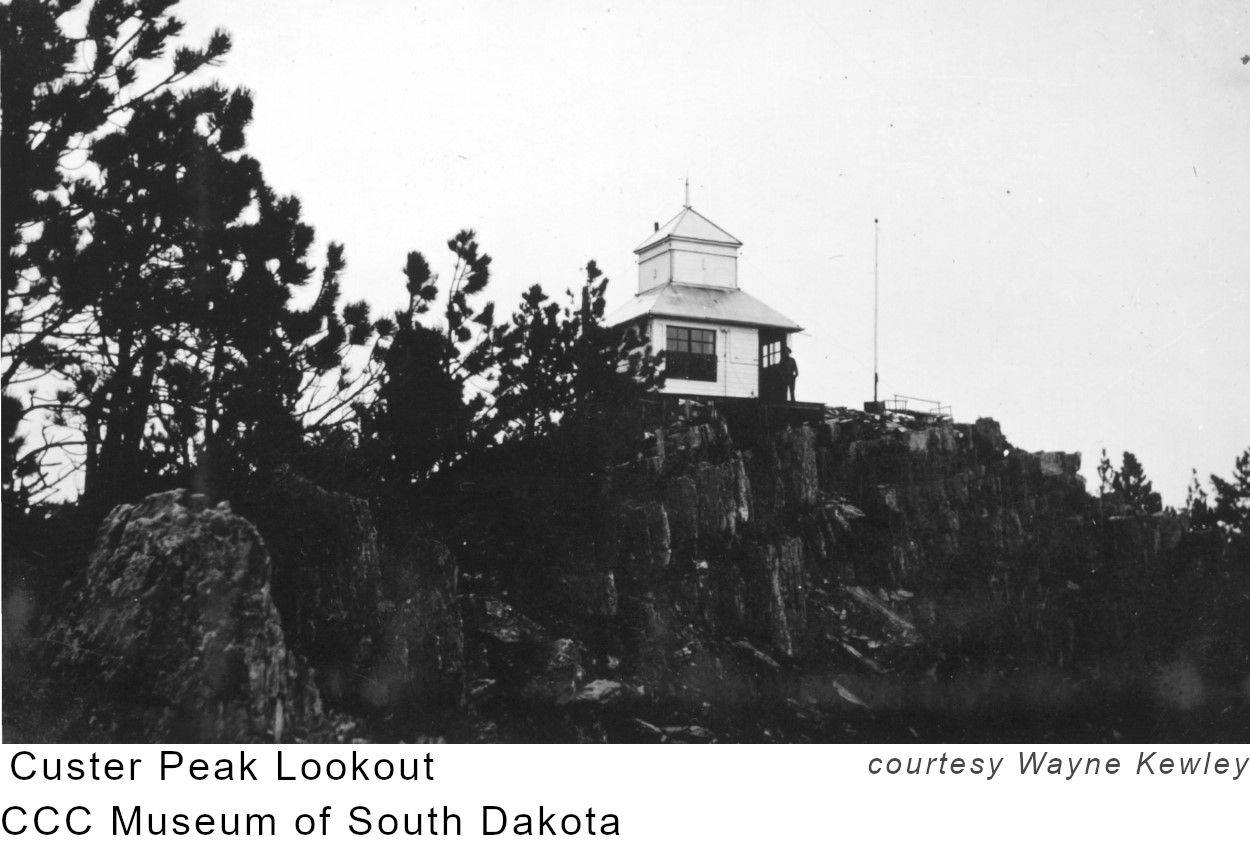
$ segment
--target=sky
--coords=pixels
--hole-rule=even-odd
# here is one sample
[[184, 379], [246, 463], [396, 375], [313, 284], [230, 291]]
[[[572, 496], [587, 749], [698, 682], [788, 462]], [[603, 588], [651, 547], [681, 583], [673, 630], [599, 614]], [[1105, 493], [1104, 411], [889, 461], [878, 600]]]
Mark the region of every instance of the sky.
[[415, 248], [448, 272], [444, 242], [460, 228], [472, 227], [494, 260], [491, 290], [505, 313], [534, 282], [556, 294], [577, 283], [592, 257], [610, 277], [610, 307], [634, 295], [637, 279], [633, 247], [681, 208], [687, 175], [693, 207], [742, 240], [739, 285], [806, 327], [792, 344], [800, 367], [798, 399], [853, 407], [872, 397], [873, 218], [880, 218], [880, 392], [940, 399], [961, 422], [992, 415], [1020, 448], [1083, 452], [1083, 474], [1092, 479], [1100, 449], [1135, 452], [1169, 505], [1182, 505], [1191, 470], [1226, 474], [1250, 440], [1250, 65], [1250, 5], [1244, 2], [850, 3], [809, 2], [495, 3], [187, 0], [177, 7], [192, 42], [219, 26], [231, 32], [235, 47], [215, 78], [251, 89], [257, 104], [248, 144], [277, 190], [298, 195], [320, 240], [347, 244], [346, 294], [388, 310], [402, 302], [404, 255]]

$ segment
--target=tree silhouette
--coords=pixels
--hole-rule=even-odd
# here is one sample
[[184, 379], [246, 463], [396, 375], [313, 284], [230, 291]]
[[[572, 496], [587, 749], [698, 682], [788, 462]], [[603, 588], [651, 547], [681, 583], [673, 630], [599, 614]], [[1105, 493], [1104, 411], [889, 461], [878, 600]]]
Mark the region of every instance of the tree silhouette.
[[[28, 499], [57, 492], [66, 474], [81, 473], [88, 509], [99, 509], [172, 479], [222, 489], [233, 474], [259, 471], [296, 448], [307, 424], [331, 424], [346, 405], [337, 395], [360, 388], [374, 370], [355, 374], [344, 368], [344, 354], [374, 336], [367, 305], [338, 306], [342, 248], [331, 245], [320, 287], [307, 309], [293, 302], [314, 273], [306, 258], [314, 236], [294, 198], [277, 196], [264, 182], [258, 162], [242, 152], [253, 103], [247, 91], [175, 85], [225, 54], [230, 41], [218, 32], [203, 50], [179, 48], [155, 84], [136, 85], [140, 65], [158, 63], [182, 24], [166, 13], [172, 3], [101, 0], [89, 8], [84, 39], [62, 33], [56, 16], [77, 4], [18, 2], [4, 8], [5, 172], [22, 171], [18, 185], [6, 184], [5, 391], [44, 441], [25, 444], [19, 457], [6, 463], [5, 493]], [[72, 170], [65, 161], [71, 154], [83, 162]], [[19, 470], [39, 468], [34, 479]], [[33, 71], [20, 59], [34, 56]], [[50, 49], [56, 61], [39, 60]]]
[[1211, 475], [1210, 479], [1214, 490], [1215, 502], [1213, 508], [1215, 519], [1234, 533], [1242, 536], [1250, 535], [1250, 447], [1236, 458], [1231, 480], [1227, 480], [1217, 475]]
[[1101, 451], [1100, 459], [1096, 469], [1099, 480], [1099, 493], [1100, 497], [1104, 496], [1112, 490], [1112, 482], [1115, 475], [1115, 469], [1108, 456], [1105, 447]]
[[1152, 483], [1148, 479], [1140, 462], [1132, 452], [1123, 452], [1121, 467], [1115, 471], [1111, 479], [1111, 488], [1126, 504], [1149, 513], [1159, 512], [1162, 508], [1161, 496], [1153, 491]]
[[489, 282], [490, 256], [481, 251], [473, 231], [464, 229], [447, 242], [456, 260], [442, 307], [443, 324], [432, 326], [422, 322], [439, 296], [438, 278], [421, 252], [409, 252], [404, 269], [409, 304], [383, 325], [384, 333], [393, 337], [378, 353], [381, 369], [376, 400], [369, 406], [360, 406], [363, 442], [389, 486], [405, 495], [434, 471], [450, 466], [485, 435], [484, 420], [488, 411], [489, 375], [494, 358], [493, 302], [478, 306], [471, 300], [483, 292]]
[[76, 0], [16, 0], [0, 7], [0, 50], [5, 60], [0, 86], [0, 160], [4, 174], [0, 227], [3, 231], [3, 362], [0, 366], [0, 389], [19, 403], [5, 402], [18, 424], [30, 415], [46, 420], [37, 430], [40, 439], [27, 443], [24, 462], [12, 464], [3, 481], [6, 496], [20, 484], [23, 498], [45, 494], [71, 473], [82, 470], [86, 444], [80, 432], [62, 426], [66, 400], [72, 396], [66, 370], [78, 362], [72, 345], [92, 323], [93, 278], [81, 274], [77, 254], [96, 220], [91, 209], [99, 183], [91, 177], [94, 141], [128, 123], [136, 110], [223, 56], [230, 47], [229, 37], [217, 30], [202, 48], [177, 47], [168, 66], [157, 68], [184, 25], [168, 12], [173, 0], [111, 0], [90, 5], [81, 35], [64, 31], [59, 18], [82, 4]]
[[622, 430], [614, 434], [603, 428], [607, 421], [626, 421], [620, 414], [661, 383], [660, 357], [649, 353], [645, 342], [635, 330], [624, 333], [603, 323], [608, 282], [593, 260], [588, 262], [584, 282], [576, 291], [566, 291], [567, 301], [562, 309], [536, 285], [524, 294], [510, 325], [499, 333], [496, 344], [499, 369], [495, 421], [505, 436], [542, 436], [568, 424], [589, 425], [604, 439], [634, 440]]
[[1187, 489], [1184, 510], [1189, 515], [1191, 527], [1198, 530], [1209, 530], [1217, 527], [1217, 521], [1207, 493], [1200, 482], [1196, 469], [1192, 473], [1191, 481]]
[[496, 424], [505, 437], [546, 435], [553, 430], [561, 413], [566, 410], [570, 371], [567, 350], [570, 344], [569, 321], [561, 318], [561, 305], [550, 300], [540, 286], [534, 285], [524, 293], [510, 325], [501, 326], [497, 342], [498, 381], [495, 390]]

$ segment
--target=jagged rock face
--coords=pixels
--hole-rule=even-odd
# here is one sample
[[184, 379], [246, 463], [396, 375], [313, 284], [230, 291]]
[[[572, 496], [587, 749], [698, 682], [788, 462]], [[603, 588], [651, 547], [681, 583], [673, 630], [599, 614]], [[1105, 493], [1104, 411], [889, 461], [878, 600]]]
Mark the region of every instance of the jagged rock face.
[[634, 581], [649, 582], [658, 576], [668, 567], [671, 557], [671, 535], [668, 515], [664, 506], [658, 502], [649, 502], [639, 505], [624, 504], [621, 508], [619, 524], [617, 530], [618, 566]]
[[[1082, 482], [1074, 472], [1043, 472], [1038, 457], [1007, 447], [995, 422], [981, 419], [975, 426], [938, 422], [919, 427], [865, 431], [863, 424], [830, 427], [818, 459], [823, 489], [851, 500], [869, 514], [848, 562], [856, 580], [889, 588], [939, 586], [954, 578], [983, 579], [988, 567], [1019, 556], [1030, 539], [1033, 524], [1059, 522], [1080, 512], [1085, 497]], [[1048, 467], [1079, 466], [1079, 456], [1055, 454]]]
[[49, 688], [50, 705], [59, 708], [58, 740], [79, 740], [238, 742], [280, 740], [297, 736], [322, 723], [319, 695], [302, 660], [288, 650], [270, 588], [270, 560], [265, 544], [254, 527], [223, 504], [213, 507], [202, 497], [179, 490], [150, 496], [138, 504], [117, 506], [103, 522], [83, 578], [47, 632], [44, 658], [56, 688]]
[[329, 492], [293, 474], [279, 477], [259, 500], [248, 505], [272, 549], [274, 564], [274, 593], [291, 646], [308, 659], [316, 671], [318, 685], [329, 704], [366, 713], [381, 712], [400, 721], [418, 720], [432, 712], [453, 709], [464, 699], [464, 641], [459, 607], [456, 563], [442, 543], [412, 538], [395, 551], [382, 545], [368, 503], [351, 495]]
[[807, 552], [796, 528], [802, 518], [816, 517], [811, 527], [832, 544], [841, 528], [832, 517], [820, 522], [816, 432], [807, 426], [777, 430], [765, 446], [746, 453], [735, 449], [724, 421], [715, 418], [670, 432], [665, 442], [667, 476], [663, 478], [662, 508], [671, 527], [671, 547], [653, 549], [652, 555], [671, 557], [673, 572], [667, 587], [679, 612], [728, 638], [748, 634], [779, 656], [798, 656], [805, 633], [808, 580]]
[[[664, 700], [725, 707], [778, 694], [779, 678], [789, 677], [793, 696], [811, 696], [819, 706], [886, 708], [966, 705], [968, 692], [933, 681], [934, 671], [1004, 672], [1024, 663], [1044, 672], [1098, 671], [1095, 659], [1113, 665], [1142, 664], [1175, 646], [1167, 638], [1195, 635], [1183, 612], [1166, 606], [1167, 574], [1185, 566], [1212, 566], [1217, 554], [1198, 543], [1173, 516], [1136, 513], [1095, 501], [1085, 492], [1078, 455], [1058, 452], [1029, 453], [1011, 446], [993, 419], [955, 425], [950, 420], [834, 409], [822, 422], [774, 430], [741, 449], [714, 408], [705, 406], [648, 435], [637, 463], [614, 474], [603, 541], [555, 571], [558, 580], [599, 584], [590, 590], [604, 606], [608, 581], [616, 612], [590, 615], [571, 605], [565, 617], [585, 619], [577, 634], [587, 641], [615, 628], [622, 654], [621, 679], [667, 690]], [[1216, 610], [1216, 601], [1200, 590], [1185, 605]], [[1168, 620], [1156, 631], [1143, 628], [1142, 615]], [[1048, 706], [1065, 699], [1068, 690], [1052, 692]], [[907, 683], [890, 679], [897, 671], [910, 674]]]
[[361, 693], [373, 710], [404, 711], [408, 720], [427, 723], [432, 715], [460, 710], [465, 700], [465, 638], [458, 600], [457, 565], [445, 545], [430, 540], [412, 539], [398, 553], [384, 552], [383, 586], [377, 608], [377, 619], [368, 674]]
[[802, 539], [791, 537], [774, 543], [751, 548], [748, 555], [755, 582], [751, 593], [763, 599], [759, 614], [768, 642], [776, 652], [788, 657], [798, 656], [801, 648], [801, 639], [806, 629], [808, 574], [805, 566]]
[[811, 427], [804, 426], [781, 429], [773, 435], [770, 448], [759, 450], [752, 461], [753, 511], [758, 518], [782, 519], [788, 514], [794, 514], [816, 502], [818, 491], [818, 474], [816, 454], [816, 432]]
[[271, 484], [260, 499], [245, 506], [267, 539], [273, 556], [273, 589], [289, 644], [307, 658], [316, 669], [318, 684], [328, 701], [340, 705], [355, 700], [367, 671], [377, 617], [380, 583], [378, 534], [367, 503], [353, 496], [325, 490], [297, 476], [284, 475]]
[[[707, 693], [749, 699], [769, 688], [771, 678], [761, 675], [779, 669], [775, 659], [799, 659], [809, 637], [807, 616], [810, 584], [808, 533], [832, 547], [847, 530], [846, 516], [837, 503], [823, 500], [819, 487], [817, 432], [807, 427], [782, 428], [770, 442], [750, 452], [736, 448], [725, 420], [713, 412], [684, 419], [647, 435], [639, 461], [614, 479], [599, 531], [572, 525], [567, 533], [591, 535], [574, 554], [550, 554], [547, 563], [534, 571], [534, 577], [553, 580], [544, 611], [573, 623], [565, 628], [585, 641], [616, 650], [613, 683], [625, 679], [647, 688], [671, 688], [692, 701]], [[727, 655], [706, 643], [709, 635], [735, 644]], [[558, 542], [562, 526], [552, 525]]]
[[[597, 478], [572, 518], [559, 507], [490, 507], [476, 490], [473, 529], [489, 528], [460, 562], [483, 594], [460, 600], [456, 560], [436, 541], [382, 544], [366, 503], [287, 476], [250, 504], [273, 557], [247, 520], [184, 493], [167, 493], [115, 511], [104, 525], [84, 578], [45, 637], [43, 660], [59, 683], [40, 692], [59, 722], [44, 738], [240, 740], [304, 737], [324, 723], [319, 702], [365, 716], [376, 737], [422, 736], [467, 705], [482, 737], [688, 740], [829, 737], [857, 713], [930, 711], [993, 714], [992, 694], [1016, 695], [1056, 707], [1070, 703], [1078, 672], [1111, 655], [1146, 679], [1141, 693], [1171, 707], [1197, 709], [1246, 684], [1245, 600], [1232, 601], [1220, 538], [1195, 535], [1173, 514], [1146, 514], [1085, 494], [1077, 456], [1012, 449], [992, 419], [971, 424], [834, 410], [821, 423], [780, 429], [742, 449], [711, 408], [650, 434], [637, 461]], [[508, 589], [471, 555], [476, 551], [512, 573]], [[540, 514], [519, 529], [516, 513]]]

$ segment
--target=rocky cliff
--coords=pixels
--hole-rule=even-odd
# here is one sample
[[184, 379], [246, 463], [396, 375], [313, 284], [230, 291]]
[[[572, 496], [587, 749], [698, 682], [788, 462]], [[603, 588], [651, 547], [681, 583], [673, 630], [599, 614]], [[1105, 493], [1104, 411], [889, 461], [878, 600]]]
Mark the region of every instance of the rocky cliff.
[[116, 509], [102, 527], [89, 563], [24, 648], [31, 692], [16, 709], [9, 694], [5, 729], [46, 737], [234, 740], [362, 737], [400, 739], [437, 735], [460, 740], [737, 740], [1245, 738], [1250, 696], [1250, 563], [1173, 512], [1150, 514], [1086, 493], [1078, 454], [1028, 453], [1012, 446], [992, 419], [966, 424], [916, 415], [831, 410], [805, 424], [760, 426], [726, 418], [712, 405], [689, 404], [645, 431], [634, 457], [604, 472], [571, 472], [559, 446], [502, 452], [461, 472], [404, 523], [382, 531], [369, 504], [287, 475], [239, 504], [251, 521], [184, 493], [167, 493]]
[[[679, 417], [649, 431], [637, 459], [611, 473], [596, 523], [580, 528], [553, 520], [546, 560], [531, 558], [521, 577], [508, 581], [519, 609], [533, 608], [553, 631], [583, 644], [581, 690], [570, 684], [568, 729], [575, 734], [614, 738], [679, 737], [692, 725], [702, 735], [731, 739], [960, 738], [1190, 735], [1224, 729], [1234, 712], [1246, 714], [1250, 675], [1246, 574], [1250, 561], [1226, 559], [1214, 538], [1194, 531], [1175, 513], [1145, 514], [1111, 498], [1094, 499], [1085, 492], [1078, 454], [1030, 453], [1012, 446], [992, 419], [965, 425], [929, 416], [830, 410], [821, 421], [742, 436], [713, 406], [687, 405]], [[484, 701], [480, 711], [506, 725], [516, 719], [510, 701]], [[608, 684], [623, 691], [596, 708], [578, 707]], [[474, 568], [473, 543], [466, 543], [464, 566]], [[497, 670], [489, 658], [475, 669], [488, 676]]]

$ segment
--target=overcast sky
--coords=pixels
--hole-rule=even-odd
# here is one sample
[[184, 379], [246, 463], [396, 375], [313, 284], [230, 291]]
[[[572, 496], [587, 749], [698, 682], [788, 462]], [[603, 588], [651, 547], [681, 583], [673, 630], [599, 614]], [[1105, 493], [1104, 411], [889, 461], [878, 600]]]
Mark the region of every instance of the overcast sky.
[[685, 174], [689, 173], [693, 207], [742, 240], [740, 285], [806, 327], [796, 342], [800, 399], [858, 406], [871, 392], [872, 218], [881, 217], [881, 391], [942, 399], [961, 421], [993, 415], [1019, 447], [1081, 451], [1090, 478], [1100, 449], [1136, 451], [1168, 503], [1181, 504], [1191, 467], [1226, 474], [1250, 438], [1250, 66], [1250, 3], [983, 2], [887, 4], [676, 2], [632, 4], [189, 0], [178, 7], [193, 40], [224, 26], [236, 45], [217, 77], [252, 89], [258, 102], [249, 145], [278, 189], [299, 195], [320, 239], [347, 244], [347, 293], [389, 308], [401, 301], [403, 256], [417, 248], [442, 267], [447, 237], [472, 226], [494, 259], [493, 294], [509, 312], [522, 289], [537, 281], [553, 293], [576, 283], [587, 258], [595, 258], [612, 278], [611, 305], [634, 295], [634, 246], [680, 208]]

